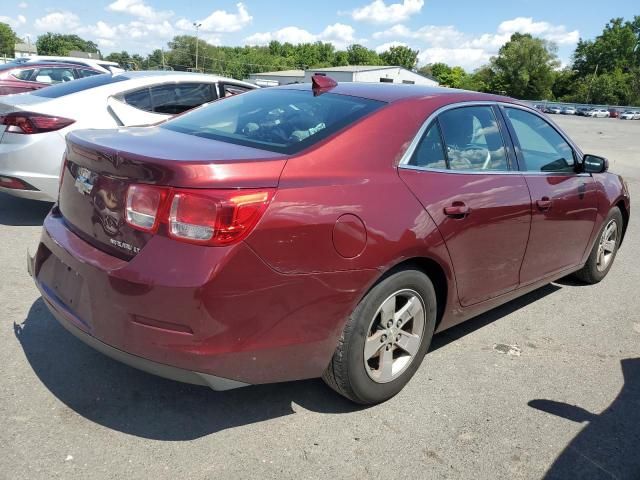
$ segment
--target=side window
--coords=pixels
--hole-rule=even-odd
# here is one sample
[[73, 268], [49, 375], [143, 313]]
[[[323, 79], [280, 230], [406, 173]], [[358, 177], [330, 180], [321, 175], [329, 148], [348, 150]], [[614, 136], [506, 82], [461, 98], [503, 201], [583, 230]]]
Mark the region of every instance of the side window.
[[151, 112], [153, 109], [151, 100], [150, 89], [147, 87], [141, 89], [132, 91], [124, 94], [122, 98], [124, 102], [133, 107], [146, 111]]
[[66, 82], [71, 81], [75, 79], [72, 68], [59, 68], [53, 67], [51, 68], [42, 68], [38, 70], [36, 74], [35, 81], [45, 83], [53, 84]]
[[575, 160], [572, 148], [552, 126], [544, 120], [536, 115], [520, 109], [510, 108], [505, 108], [506, 113], [512, 125], [520, 145], [521, 156], [524, 163], [524, 170], [529, 171], [556, 172], [575, 172]]
[[244, 93], [252, 89], [243, 86], [231, 84], [222, 84], [220, 88], [221, 88], [222, 96], [223, 98], [239, 94]]
[[447, 167], [443, 146], [441, 140], [441, 135], [439, 126], [436, 120], [429, 128], [421, 140], [413, 154], [409, 164], [415, 166], [429, 168], [446, 169]]
[[84, 78], [87, 77], [101, 74], [101, 72], [96, 71], [88, 69], [79, 69], [77, 70], [80, 77], [80, 78]]
[[216, 99], [215, 90], [215, 85], [206, 83], [185, 83], [183, 84], [176, 84], [156, 86], [151, 88], [151, 94], [153, 106], [154, 113], [168, 114], [172, 115], [181, 113]]
[[22, 70], [15, 70], [10, 74], [14, 77], [20, 80], [26, 81], [30, 80], [31, 77], [34, 72], [34, 69], [26, 69]]
[[444, 112], [439, 117], [439, 122], [445, 144], [449, 167], [453, 170], [498, 171], [508, 170], [506, 153], [502, 137], [494, 111], [491, 106], [472, 106], [458, 108]]

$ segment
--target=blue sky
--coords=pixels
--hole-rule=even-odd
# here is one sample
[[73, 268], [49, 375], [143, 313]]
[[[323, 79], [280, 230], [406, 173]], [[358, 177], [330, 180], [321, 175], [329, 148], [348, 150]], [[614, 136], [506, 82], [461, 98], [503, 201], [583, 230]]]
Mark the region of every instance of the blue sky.
[[637, 1], [518, 0], [500, 1], [457, 0], [453, 1], [419, 0], [273, 0], [213, 1], [134, 0], [4, 0], [0, 11], [0, 21], [9, 23], [21, 36], [29, 36], [33, 41], [44, 32], [74, 33], [97, 42], [104, 53], [123, 50], [143, 54], [162, 47], [176, 34], [194, 33], [192, 22], [201, 22], [200, 37], [214, 44], [226, 45], [265, 44], [274, 39], [296, 43], [319, 40], [333, 42], [339, 49], [356, 42], [381, 51], [390, 45], [401, 44], [420, 50], [419, 64], [441, 61], [471, 69], [484, 64], [514, 31], [527, 32], [557, 43], [561, 60], [568, 63], [578, 38], [594, 38], [611, 17], [630, 17], [640, 14]]

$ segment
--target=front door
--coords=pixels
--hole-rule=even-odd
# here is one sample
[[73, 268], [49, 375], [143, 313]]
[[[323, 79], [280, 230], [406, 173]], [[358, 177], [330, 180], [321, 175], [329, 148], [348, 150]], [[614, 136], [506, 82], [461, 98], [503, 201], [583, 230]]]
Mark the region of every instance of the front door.
[[421, 202], [437, 225], [444, 239], [453, 264], [460, 302], [465, 307], [516, 289], [519, 282], [519, 272], [524, 256], [529, 233], [531, 213], [531, 200], [524, 178], [519, 172], [512, 170], [503, 141], [503, 135], [492, 105], [463, 107], [443, 112], [430, 126], [406, 166], [400, 169], [401, 177]]
[[522, 109], [506, 107], [503, 111], [511, 125], [519, 163], [530, 191], [532, 200], [532, 221], [529, 241], [521, 272], [521, 284], [527, 284], [579, 264], [587, 247], [596, 220], [597, 204], [596, 184], [590, 175], [577, 173], [576, 166], [577, 156], [572, 147], [554, 127], [539, 115]]

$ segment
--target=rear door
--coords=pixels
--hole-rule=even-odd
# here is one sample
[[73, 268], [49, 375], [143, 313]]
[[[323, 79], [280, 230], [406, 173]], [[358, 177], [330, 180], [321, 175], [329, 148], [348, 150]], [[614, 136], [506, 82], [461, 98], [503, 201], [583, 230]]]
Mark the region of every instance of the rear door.
[[420, 201], [438, 226], [452, 259], [460, 301], [463, 306], [472, 305], [515, 289], [519, 283], [519, 271], [525, 254], [531, 218], [531, 199], [523, 175], [512, 168], [512, 156], [499, 115], [492, 105], [474, 105], [452, 109], [441, 113], [430, 125], [408, 161], [399, 170], [401, 177]]
[[560, 132], [546, 120], [535, 112], [516, 107], [504, 107], [503, 111], [512, 135], [519, 164], [531, 193], [532, 201], [532, 218], [530, 238], [521, 273], [521, 284], [527, 284], [579, 264], [585, 251], [596, 221], [597, 207], [596, 185], [591, 175], [577, 172], [576, 166], [578, 154]]

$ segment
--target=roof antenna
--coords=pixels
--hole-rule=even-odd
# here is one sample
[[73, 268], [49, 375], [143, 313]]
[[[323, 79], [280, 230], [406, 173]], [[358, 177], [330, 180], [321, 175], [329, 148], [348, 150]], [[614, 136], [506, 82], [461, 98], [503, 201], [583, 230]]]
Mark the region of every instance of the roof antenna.
[[314, 93], [314, 96], [324, 93], [328, 90], [332, 89], [338, 85], [336, 81], [332, 78], [328, 76], [316, 73], [312, 77], [312, 89]]

